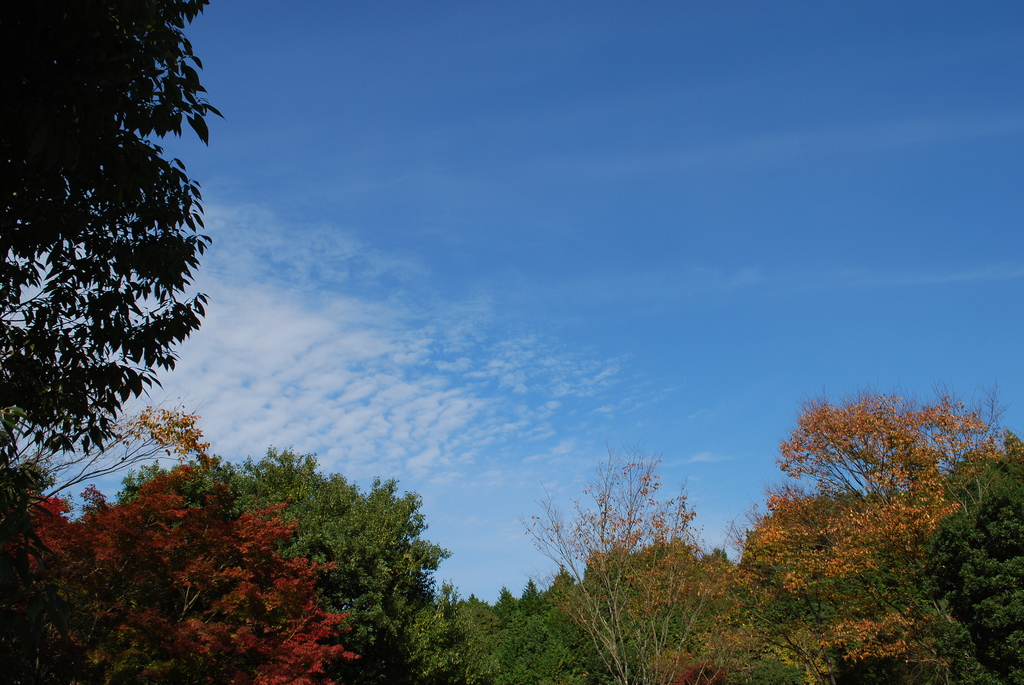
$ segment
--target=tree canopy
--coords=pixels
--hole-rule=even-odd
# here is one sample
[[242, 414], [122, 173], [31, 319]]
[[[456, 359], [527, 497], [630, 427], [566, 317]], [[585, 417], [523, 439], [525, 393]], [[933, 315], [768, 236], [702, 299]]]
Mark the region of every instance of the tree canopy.
[[542, 502], [543, 514], [532, 518], [527, 526], [536, 546], [562, 569], [571, 581], [560, 585], [553, 598], [558, 606], [588, 635], [618, 684], [666, 685], [673, 682], [689, 667], [687, 649], [698, 624], [721, 585], [717, 567], [702, 562], [702, 553], [692, 523], [694, 515], [683, 494], [664, 501], [657, 498], [662, 484], [656, 470], [661, 458], [634, 446], [625, 454], [609, 448], [607, 459], [598, 465], [585, 491], [593, 503], [574, 503], [574, 513], [568, 520], [549, 498]]
[[1001, 432], [976, 411], [947, 396], [924, 406], [892, 395], [863, 394], [835, 403], [822, 400], [807, 403], [790, 437], [782, 442], [779, 466], [789, 479], [768, 489], [767, 511], [757, 516], [746, 537], [740, 571], [748, 592], [746, 603], [751, 621], [781, 650], [804, 664], [820, 683], [873, 682], [918, 670], [942, 675], [947, 665], [937, 643], [937, 628], [942, 619], [924, 588], [930, 540], [942, 520], [971, 502], [982, 474], [1001, 454]]
[[199, 327], [206, 297], [185, 294], [209, 238], [201, 234], [200, 191], [179, 160], [167, 160], [156, 140], [169, 134], [180, 135], [186, 121], [205, 142], [209, 136], [204, 117], [217, 112], [204, 98], [197, 70], [201, 66], [183, 30], [205, 7], [207, 0], [115, 0], [99, 3], [83, 0], [41, 0], [10, 4], [0, 16], [0, 85], [5, 103], [0, 110], [0, 364], [0, 407], [20, 406], [27, 419], [22, 428], [33, 440], [57, 449], [104, 441], [123, 402], [156, 381], [155, 370], [174, 366], [173, 346]]
[[150, 681], [460, 685], [663, 683], [667, 685], [869, 685], [873, 683], [995, 685], [1020, 681], [1024, 445], [962, 403], [943, 397], [924, 405], [887, 395], [862, 395], [839, 402], [810, 402], [781, 450], [780, 464], [789, 479], [770, 488], [767, 511], [754, 516], [735, 565], [722, 549], [701, 550], [683, 498], [660, 499], [656, 456], [610, 452], [587, 489], [593, 505], [576, 504], [573, 517], [563, 517], [549, 499], [532, 532], [562, 567], [546, 589], [529, 582], [519, 599], [505, 589], [494, 606], [472, 596], [465, 601], [448, 582], [436, 589], [433, 574], [447, 552], [422, 537], [426, 527], [417, 494], [398, 492], [397, 482], [376, 480], [365, 492], [339, 474], [322, 474], [315, 456], [271, 449], [263, 459], [232, 463], [210, 456], [193, 415], [149, 410], [127, 425], [137, 439], [180, 459], [173, 470], [153, 464], [129, 475], [115, 505], [92, 491], [76, 519], [69, 515], [68, 503], [48, 496], [30, 513], [41, 551], [35, 558], [8, 542], [0, 573], [24, 572], [39, 580], [34, 593], [10, 594], [5, 584], [0, 622], [49, 612], [59, 586], [74, 608], [68, 625], [21, 622], [44, 646], [32, 650], [32, 635], [0, 634], [0, 653], [17, 683], [92, 682]]
[[[281, 519], [279, 506], [235, 514], [235, 497], [224, 484], [216, 483], [200, 506], [191, 506], [187, 494], [198, 475], [196, 469], [183, 465], [144, 484], [132, 501], [109, 505], [98, 491], [87, 493], [85, 514], [75, 522], [65, 517], [66, 507], [58, 499], [46, 502], [51, 515], [39, 518], [39, 533], [49, 549], [50, 570], [41, 571], [65, 588], [75, 609], [66, 645], [52, 644], [45, 659], [26, 662], [8, 651], [6, 660], [36, 673], [22, 673], [23, 682], [135, 682], [294, 684], [332, 683], [325, 670], [331, 662], [354, 658], [337, 640], [337, 627], [345, 616], [325, 610], [316, 599], [315, 588], [318, 566], [304, 557], [286, 558], [279, 547], [293, 536], [294, 526]], [[0, 649], [14, 646], [0, 641]]]
[[942, 522], [931, 544], [928, 583], [953, 620], [947, 627], [943, 644], [946, 659], [961, 682], [978, 685], [1024, 681], [1024, 444], [1014, 435], [1007, 438], [1006, 457], [993, 464], [986, 476], [980, 500], [975, 506], [963, 508]]
[[[321, 474], [315, 456], [270, 448], [264, 458], [235, 465], [214, 458], [181, 490], [193, 505], [198, 506], [222, 483], [235, 495], [235, 515], [280, 505], [281, 516], [295, 525], [295, 535], [282, 546], [284, 555], [294, 558], [306, 558], [318, 564], [317, 593], [327, 610], [346, 614], [344, 645], [361, 656], [358, 661], [335, 661], [327, 671], [340, 682], [370, 685], [433, 682], [426, 676], [437, 669], [432, 660], [458, 653], [457, 626], [448, 619], [443, 597], [436, 596], [433, 574], [448, 552], [423, 537], [426, 525], [416, 493], [399, 494], [397, 482], [375, 480], [366, 493], [339, 474]], [[169, 473], [158, 466], [150, 466], [128, 477], [119, 499], [131, 502], [146, 484]]]

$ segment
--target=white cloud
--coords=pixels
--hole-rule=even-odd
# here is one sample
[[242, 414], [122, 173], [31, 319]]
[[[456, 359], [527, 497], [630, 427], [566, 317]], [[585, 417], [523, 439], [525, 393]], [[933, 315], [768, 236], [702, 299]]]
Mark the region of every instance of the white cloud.
[[216, 449], [228, 456], [258, 455], [271, 444], [319, 452], [326, 463], [357, 473], [426, 469], [437, 463], [457, 461], [469, 443], [480, 443], [493, 428], [478, 424], [492, 402], [450, 384], [444, 376], [421, 373], [429, 341], [418, 337], [418, 331], [396, 328], [387, 309], [354, 301], [335, 301], [330, 312], [306, 310], [278, 294], [224, 287], [213, 291], [208, 317], [202, 330], [183, 347], [178, 369], [164, 380], [165, 389], [184, 393], [190, 401], [198, 402]]
[[795, 159], [822, 156], [860, 155], [875, 150], [886, 150], [1017, 133], [1024, 128], [1024, 117], [1013, 116], [1002, 118], [953, 119], [949, 118], [909, 119], [842, 128], [822, 128], [806, 130], [783, 130], [768, 132], [752, 137], [719, 141], [707, 146], [669, 149], [650, 154], [565, 155], [548, 157], [528, 168], [530, 177], [542, 182], [569, 177], [576, 178], [608, 178], [640, 176], [652, 177], [660, 174], [686, 172], [707, 172], [725, 168], [757, 168]]
[[[467, 477], [467, 464], [477, 473], [487, 471], [496, 451], [507, 447], [512, 439], [533, 443], [558, 440], [554, 419], [617, 382], [619, 363], [591, 359], [532, 333], [503, 337], [478, 303], [412, 302], [389, 295], [393, 292], [380, 282], [374, 296], [365, 296], [360, 288], [387, 274], [390, 280], [419, 279], [418, 269], [361, 247], [355, 240], [339, 237], [332, 242], [315, 229], [304, 246], [291, 245], [269, 214], [252, 208], [211, 210], [216, 248], [200, 287], [211, 296], [207, 318], [201, 330], [181, 347], [177, 370], [163, 377], [165, 394], [199, 410], [215, 452], [229, 458], [258, 457], [271, 445], [318, 453], [324, 467], [355, 477], [413, 475], [440, 485]], [[563, 439], [549, 454], [559, 456], [573, 443]], [[302, 265], [315, 260], [328, 267], [318, 271]], [[346, 271], [342, 280], [330, 268], [341, 263]], [[483, 480], [493, 482], [496, 471]]]
[[[694, 455], [683, 462], [687, 464], [700, 463], [714, 463], [731, 460], [732, 456], [717, 455], [711, 452], [705, 451]], [[696, 479], [696, 477], [691, 478]]]

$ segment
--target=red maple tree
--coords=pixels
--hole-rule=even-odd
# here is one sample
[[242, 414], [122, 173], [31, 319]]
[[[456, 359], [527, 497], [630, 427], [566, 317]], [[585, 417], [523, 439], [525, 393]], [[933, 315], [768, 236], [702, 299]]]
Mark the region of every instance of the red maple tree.
[[133, 501], [110, 505], [97, 490], [88, 491], [86, 513], [76, 521], [68, 520], [65, 507], [54, 500], [47, 504], [53, 516], [40, 516], [39, 533], [52, 554], [49, 573], [65, 588], [74, 610], [65, 661], [108, 682], [230, 683], [260, 685], [329, 685], [324, 666], [334, 660], [357, 658], [338, 642], [339, 626], [345, 615], [323, 611], [315, 596], [316, 565], [305, 558], [283, 558], [278, 549], [293, 533], [293, 525], [281, 520], [278, 507], [234, 515], [234, 498], [225, 485], [217, 484], [201, 506], [190, 505], [184, 493], [198, 474], [189, 466], [182, 466], [145, 484]]

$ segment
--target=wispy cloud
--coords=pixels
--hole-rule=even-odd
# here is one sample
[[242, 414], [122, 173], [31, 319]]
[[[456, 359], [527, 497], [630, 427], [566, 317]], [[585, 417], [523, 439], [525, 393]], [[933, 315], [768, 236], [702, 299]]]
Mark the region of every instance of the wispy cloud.
[[422, 281], [426, 271], [419, 262], [375, 249], [356, 238], [354, 232], [335, 226], [292, 226], [269, 211], [256, 205], [210, 205], [206, 212], [206, 223], [215, 240], [211, 257], [204, 262], [203, 276], [221, 283], [260, 283], [291, 291], [309, 302], [341, 292], [367, 299], [380, 299], [395, 291], [395, 286]]
[[712, 452], [705, 451], [694, 455], [684, 461], [685, 464], [704, 463], [714, 463], [731, 460], [732, 456], [726, 456], [712, 453]]
[[896, 269], [886, 270], [866, 268], [847, 268], [828, 271], [798, 270], [766, 274], [760, 292], [787, 297], [803, 297], [809, 294], [819, 294], [824, 291], [841, 292], [906, 289], [1007, 282], [1024, 279], [1024, 266], [1004, 263], [978, 266], [972, 268]]
[[[464, 376], [470, 379], [494, 379], [500, 388], [520, 395], [539, 388], [556, 398], [568, 397], [591, 397], [601, 390], [614, 384], [620, 369], [618, 360], [599, 361], [568, 354], [541, 340], [535, 334], [499, 341], [485, 349], [490, 359], [480, 367], [465, 371]], [[549, 409], [557, 407], [550, 401], [544, 405]]]
[[704, 146], [672, 149], [654, 154], [604, 155], [598, 158], [582, 155], [548, 158], [538, 163], [535, 172], [543, 178], [586, 177], [610, 178], [628, 176], [654, 176], [670, 173], [687, 173], [732, 168], [746, 168], [824, 155], [858, 153], [1006, 134], [1018, 134], [1024, 130], [1024, 119], [1018, 115], [1000, 118], [922, 118], [849, 127], [819, 128], [808, 130], [778, 131]]
[[[270, 445], [318, 453], [326, 466], [354, 476], [416, 474], [440, 484], [488, 470], [488, 456], [511, 440], [554, 442], [553, 455], [565, 452], [551, 420], [569, 404], [592, 402], [620, 376], [620, 362], [588, 358], [536, 333], [505, 337], [486, 312], [477, 318], [478, 304], [417, 302], [398, 297], [380, 280], [421, 279], [418, 268], [362, 248], [354, 240], [338, 238], [332, 246], [314, 237], [315, 248], [290, 246], [270, 216], [253, 209], [216, 211], [217, 250], [201, 285], [212, 297], [203, 329], [182, 346], [178, 368], [163, 378], [165, 392], [199, 408], [216, 451], [230, 458], [259, 455]], [[309, 249], [317, 249], [321, 265], [346, 264], [347, 274], [342, 278], [328, 268], [322, 273], [299, 264], [310, 259]], [[358, 283], [378, 282], [376, 297], [362, 297]], [[259, 237], [251, 236], [251, 222], [260, 221]], [[274, 254], [274, 268], [267, 267], [268, 252]], [[358, 284], [347, 289], [345, 279]]]
[[493, 426], [483, 425], [471, 430], [470, 425], [487, 414], [491, 402], [448, 383], [444, 377], [420, 372], [429, 342], [392, 324], [388, 311], [356, 301], [334, 302], [330, 311], [310, 311], [278, 294], [226, 287], [211, 292], [213, 300], [204, 329], [184, 347], [177, 370], [164, 381], [168, 391], [179, 390], [202, 405], [201, 411], [218, 450], [229, 456], [258, 455], [270, 444], [320, 452], [325, 460], [362, 475], [369, 471], [421, 470], [458, 461], [495, 432]]
[[908, 271], [891, 273], [884, 273], [863, 269], [851, 269], [838, 272], [831, 276], [831, 286], [843, 288], [876, 288], [976, 283], [1018, 280], [1024, 277], [1024, 266], [1001, 264], [963, 270]]

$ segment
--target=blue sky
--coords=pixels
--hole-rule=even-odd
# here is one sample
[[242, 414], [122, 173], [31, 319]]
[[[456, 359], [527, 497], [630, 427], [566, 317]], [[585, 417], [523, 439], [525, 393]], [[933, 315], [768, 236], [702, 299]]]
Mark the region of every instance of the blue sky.
[[212, 121], [209, 149], [188, 138], [165, 145], [203, 186], [209, 231], [215, 241], [196, 282], [212, 299], [205, 327], [181, 347], [179, 369], [163, 376], [163, 395], [199, 411], [215, 451], [230, 459], [261, 456], [270, 445], [318, 453], [324, 467], [365, 484], [380, 475], [422, 495], [431, 538], [453, 551], [438, 575], [487, 600], [550, 569], [523, 534], [519, 517], [533, 513], [545, 486], [562, 498], [576, 496], [605, 446], [641, 443], [664, 456], [663, 478], [671, 490], [684, 481], [709, 543], [721, 542], [724, 524], [756, 502], [775, 473], [776, 451], [805, 397], [873, 389], [925, 396], [947, 383], [968, 398], [998, 383], [1008, 426], [1024, 429], [1020, 302], [1024, 301], [1024, 6], [1017, 3], [551, 3], [296, 2], [216, 0], [187, 32], [204, 64], [203, 81], [225, 120]]

